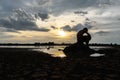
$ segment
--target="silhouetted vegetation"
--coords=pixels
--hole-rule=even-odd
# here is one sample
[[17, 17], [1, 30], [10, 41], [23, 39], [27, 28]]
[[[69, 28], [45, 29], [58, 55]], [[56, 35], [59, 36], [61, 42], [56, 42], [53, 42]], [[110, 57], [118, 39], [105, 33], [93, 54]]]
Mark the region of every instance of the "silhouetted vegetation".
[[[0, 46], [48, 46], [46, 45], [53, 46], [63, 46], [61, 45], [65, 46], [63, 45], [67, 46], [75, 43], [62, 43], [48, 42], [43, 43], [37, 42], [33, 43], [0, 43]], [[111, 43], [109, 44], [95, 43], [90, 43], [89, 46], [120, 46], [119, 44], [115, 44]]]

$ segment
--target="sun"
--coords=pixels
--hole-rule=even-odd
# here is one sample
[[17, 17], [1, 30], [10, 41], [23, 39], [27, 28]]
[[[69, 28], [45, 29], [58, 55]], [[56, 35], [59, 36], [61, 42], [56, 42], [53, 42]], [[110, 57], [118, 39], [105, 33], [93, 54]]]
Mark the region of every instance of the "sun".
[[62, 30], [61, 30], [58, 32], [61, 37], [62, 37], [66, 36], [66, 32]]

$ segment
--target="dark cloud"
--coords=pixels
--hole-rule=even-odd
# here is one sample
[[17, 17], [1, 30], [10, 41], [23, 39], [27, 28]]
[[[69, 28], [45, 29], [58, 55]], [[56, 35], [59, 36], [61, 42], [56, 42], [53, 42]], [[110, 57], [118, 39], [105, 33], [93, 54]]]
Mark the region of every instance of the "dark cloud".
[[81, 24], [77, 24], [77, 25], [72, 27], [72, 28], [68, 25], [65, 26], [60, 29], [63, 29], [65, 31], [78, 31], [82, 29], [83, 28], [85, 27]]
[[65, 26], [60, 29], [63, 29], [65, 31], [72, 31], [72, 28], [68, 25]]
[[78, 24], [72, 28], [72, 31], [78, 31], [84, 28], [84, 27], [86, 27], [81, 24]]
[[37, 31], [47, 32], [51, 30], [50, 29], [44, 28], [36, 28], [36, 32]]
[[86, 21], [90, 21], [90, 19], [88, 18], [86, 18]]
[[51, 26], [52, 29], [59, 29], [54, 26]]
[[120, 20], [120, 18], [117, 19]]
[[11, 21], [2, 19], [0, 21], [0, 26], [4, 26], [3, 27], [8, 29], [8, 31], [16, 32], [17, 29], [18, 31], [21, 30], [30, 30], [41, 31], [45, 31], [45, 32], [49, 31], [49, 29], [43, 28], [38, 28], [34, 22], [24, 21], [22, 21], [10, 20]]
[[49, 18], [48, 14], [44, 13], [37, 13], [39, 14], [35, 14], [35, 18], [41, 18], [42, 21], [44, 21], [44, 20]]
[[40, 5], [44, 5], [47, 4], [50, 0], [42, 0], [38, 1], [39, 6]]
[[32, 15], [32, 14], [27, 13], [24, 9], [18, 8], [20, 9], [15, 9], [13, 15], [12, 14], [11, 18], [15, 18], [19, 20], [26, 20], [29, 21], [27, 20], [31, 21], [35, 20], [33, 16]]
[[91, 24], [91, 22], [86, 22], [84, 25], [80, 24], [80, 23], [76, 25], [71, 27], [72, 26], [67, 25], [61, 28], [62, 29], [66, 31], [78, 31], [86, 27], [86, 28], [90, 29], [89, 28], [93, 27]]
[[81, 14], [79, 15], [83, 16], [87, 14], [89, 13], [86, 11], [76, 11], [73, 13], [77, 14]]
[[49, 31], [49, 29], [43, 28], [38, 28], [35, 22], [35, 20], [33, 16], [27, 13], [23, 10], [19, 9], [20, 10], [15, 10], [15, 13], [7, 19], [0, 19], [0, 26], [5, 27], [3, 28], [8, 28], [10, 30], [29, 30], [42, 31]]
[[71, 22], [76, 22], [73, 20], [71, 20]]

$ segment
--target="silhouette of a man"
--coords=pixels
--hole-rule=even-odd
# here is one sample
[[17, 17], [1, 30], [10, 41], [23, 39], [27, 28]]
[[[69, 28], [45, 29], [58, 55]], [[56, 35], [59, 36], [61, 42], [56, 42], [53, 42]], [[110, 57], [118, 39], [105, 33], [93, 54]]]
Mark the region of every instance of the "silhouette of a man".
[[77, 33], [77, 43], [81, 45], [85, 45], [88, 46], [90, 39], [91, 41], [91, 36], [88, 32], [88, 29], [86, 28], [84, 28]]

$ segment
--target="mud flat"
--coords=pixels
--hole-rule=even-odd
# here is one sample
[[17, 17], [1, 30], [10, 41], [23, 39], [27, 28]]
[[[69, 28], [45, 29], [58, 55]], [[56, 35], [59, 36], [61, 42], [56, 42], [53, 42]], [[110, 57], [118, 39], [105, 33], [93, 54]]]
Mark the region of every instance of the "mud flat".
[[57, 58], [51, 57], [51, 55], [41, 52], [32, 51], [28, 48], [0, 48], [0, 80], [119, 80], [120, 68], [120, 48], [118, 47], [112, 47], [114, 48], [101, 49], [98, 51], [105, 54], [105, 56], [97, 57], [88, 57], [72, 58]]

